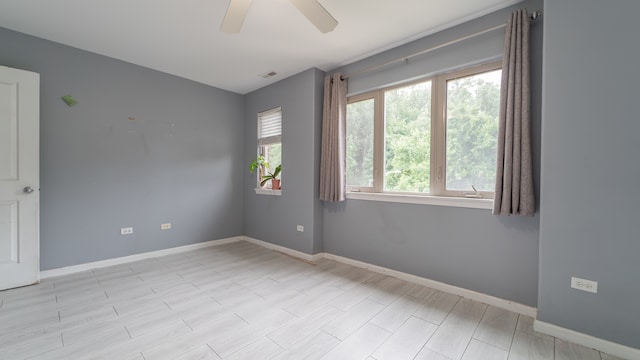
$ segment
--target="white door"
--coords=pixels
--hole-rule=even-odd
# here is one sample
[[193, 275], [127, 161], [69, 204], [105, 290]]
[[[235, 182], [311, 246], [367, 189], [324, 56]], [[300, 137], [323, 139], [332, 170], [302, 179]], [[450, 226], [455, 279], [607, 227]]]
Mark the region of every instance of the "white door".
[[0, 66], [0, 290], [32, 284], [39, 281], [39, 74]]

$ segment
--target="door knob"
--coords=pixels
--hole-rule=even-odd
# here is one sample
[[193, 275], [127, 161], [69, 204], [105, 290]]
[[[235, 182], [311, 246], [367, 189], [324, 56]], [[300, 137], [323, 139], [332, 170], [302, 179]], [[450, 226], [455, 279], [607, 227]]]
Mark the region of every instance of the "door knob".
[[23, 192], [29, 194], [34, 192], [36, 190], [33, 187], [29, 186], [23, 188]]

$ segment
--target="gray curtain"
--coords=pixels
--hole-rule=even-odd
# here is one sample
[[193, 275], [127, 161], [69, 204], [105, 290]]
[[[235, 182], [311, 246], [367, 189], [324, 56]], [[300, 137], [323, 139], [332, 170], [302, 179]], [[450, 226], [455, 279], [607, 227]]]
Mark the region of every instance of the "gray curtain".
[[495, 193], [493, 213], [500, 215], [533, 215], [535, 211], [535, 200], [533, 184], [530, 125], [529, 23], [529, 19], [526, 10], [518, 10], [511, 15], [506, 25], [502, 74], [500, 110], [499, 120], [497, 166]]
[[324, 95], [323, 114], [320, 175], [320, 200], [336, 202], [345, 200], [346, 186], [346, 110], [347, 79], [342, 79], [339, 73], [326, 76], [324, 84]]

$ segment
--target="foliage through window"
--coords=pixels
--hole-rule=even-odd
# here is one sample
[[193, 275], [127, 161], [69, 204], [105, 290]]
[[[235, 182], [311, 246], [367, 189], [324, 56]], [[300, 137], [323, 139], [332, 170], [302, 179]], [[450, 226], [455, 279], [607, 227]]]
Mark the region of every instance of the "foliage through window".
[[473, 186], [480, 191], [494, 191], [496, 165], [498, 122], [500, 95], [500, 80], [501, 71], [497, 70], [450, 80], [447, 81], [446, 112], [446, 189], [457, 190], [468, 190]]
[[384, 171], [384, 191], [429, 193], [430, 189], [429, 177], [430, 163], [431, 109], [431, 99], [432, 81], [427, 81], [399, 88], [389, 90], [384, 92], [385, 125], [384, 129], [385, 147], [384, 158], [385, 162]]
[[494, 190], [499, 103], [500, 99], [501, 63], [493, 63], [441, 75], [428, 79], [350, 97], [347, 106], [347, 190], [362, 192], [434, 195], [439, 196], [492, 198]]
[[282, 157], [282, 145], [281, 141], [282, 125], [282, 113], [281, 106], [273, 109], [258, 113], [258, 154], [264, 157], [265, 161], [269, 166], [264, 171], [266, 172], [258, 174], [257, 182], [259, 186], [261, 176], [270, 173], [275, 173], [275, 168], [279, 165], [281, 165]]

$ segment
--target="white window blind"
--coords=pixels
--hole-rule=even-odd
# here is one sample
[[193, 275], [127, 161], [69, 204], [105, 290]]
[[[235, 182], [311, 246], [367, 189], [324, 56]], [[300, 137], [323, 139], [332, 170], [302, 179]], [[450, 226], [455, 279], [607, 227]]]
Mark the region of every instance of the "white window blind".
[[281, 107], [280, 107], [262, 112], [258, 114], [258, 145], [261, 146], [281, 142], [282, 122], [282, 114]]

